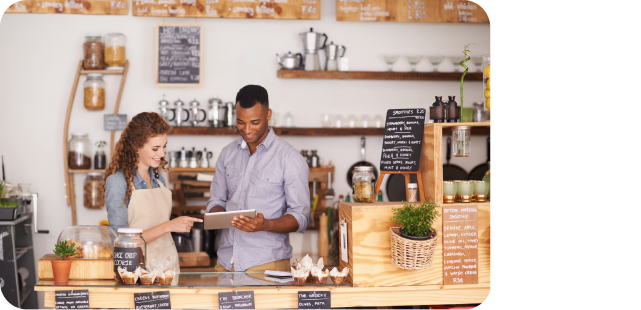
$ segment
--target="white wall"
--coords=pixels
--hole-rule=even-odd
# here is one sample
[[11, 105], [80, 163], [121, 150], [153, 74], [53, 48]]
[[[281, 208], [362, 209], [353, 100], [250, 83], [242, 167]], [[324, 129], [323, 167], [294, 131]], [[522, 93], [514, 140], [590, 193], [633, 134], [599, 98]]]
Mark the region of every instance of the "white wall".
[[[320, 126], [322, 113], [382, 115], [390, 108], [427, 107], [434, 101], [434, 96], [456, 95], [459, 101], [459, 82], [277, 79], [276, 72], [279, 67], [275, 60], [275, 53], [303, 52], [298, 34], [314, 27], [315, 31], [326, 33], [333, 43], [346, 45], [351, 70], [387, 70], [381, 55], [385, 53], [456, 54], [469, 42], [472, 54], [489, 54], [490, 25], [430, 23], [380, 23], [336, 22], [335, 1], [323, 0], [322, 5], [322, 19], [317, 21], [171, 18], [150, 18], [127, 16], [95, 16], [44, 14], [4, 14], [0, 26], [0, 150], [3, 156], [8, 181], [15, 183], [32, 183], [32, 191], [40, 194], [40, 227], [51, 231], [50, 235], [38, 236], [35, 240], [35, 258], [50, 252], [59, 232], [71, 223], [71, 212], [65, 201], [62, 148], [64, 119], [70, 91], [78, 62], [82, 57], [82, 44], [86, 33], [122, 32], [127, 36], [127, 56], [131, 66], [119, 110], [130, 118], [141, 111], [156, 111], [163, 94], [172, 102], [179, 98], [186, 102], [196, 99], [204, 105], [214, 94], [226, 101], [233, 101], [237, 90], [248, 83], [260, 84], [269, 90], [271, 108], [282, 118], [289, 110], [294, 116], [296, 126]], [[156, 24], [163, 23], [195, 23], [204, 25], [202, 87], [157, 87], [154, 82], [154, 57]], [[296, 149], [317, 149], [324, 162], [332, 160], [336, 168], [336, 190], [339, 195], [349, 191], [345, 176], [348, 166], [360, 160], [359, 137], [285, 137]], [[109, 140], [109, 132], [103, 131], [102, 115], [113, 111], [120, 77], [107, 75], [107, 105], [105, 111], [93, 112], [83, 109], [81, 87], [77, 90], [71, 117], [70, 132], [88, 132], [90, 141]], [[169, 150], [177, 150], [181, 147], [214, 150], [213, 164], [220, 151], [234, 137], [199, 137], [169, 136]], [[82, 207], [82, 183], [86, 175], [75, 175], [79, 224], [94, 225], [106, 218], [106, 210], [89, 210]], [[469, 170], [486, 160], [484, 137], [473, 137], [473, 152], [470, 158], [454, 158], [451, 162]], [[465, 105], [470, 108], [472, 102], [483, 99], [481, 82], [465, 82]], [[380, 160], [382, 137], [367, 137], [367, 160], [377, 164]], [[296, 252], [313, 251], [316, 235], [292, 237]], [[399, 71], [409, 71], [409, 63], [400, 58], [393, 68]], [[419, 71], [431, 71], [431, 65], [424, 59], [418, 66]], [[440, 66], [440, 70], [450, 70], [452, 65], [445, 60]]]

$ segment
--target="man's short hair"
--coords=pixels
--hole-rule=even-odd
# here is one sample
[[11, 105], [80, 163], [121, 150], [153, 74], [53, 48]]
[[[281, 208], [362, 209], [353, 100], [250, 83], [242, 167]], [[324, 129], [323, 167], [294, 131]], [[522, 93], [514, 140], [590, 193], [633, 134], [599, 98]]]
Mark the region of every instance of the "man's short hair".
[[258, 103], [263, 105], [267, 108], [269, 108], [269, 103], [267, 90], [263, 87], [258, 85], [246, 85], [238, 91], [236, 98], [236, 102], [239, 103], [242, 108], [248, 109], [254, 107]]

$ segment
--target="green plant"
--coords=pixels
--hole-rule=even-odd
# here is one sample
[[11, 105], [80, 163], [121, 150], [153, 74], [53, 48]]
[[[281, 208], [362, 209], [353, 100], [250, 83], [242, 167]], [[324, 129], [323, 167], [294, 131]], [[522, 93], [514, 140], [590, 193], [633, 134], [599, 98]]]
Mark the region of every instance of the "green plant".
[[2, 195], [5, 184], [4, 182], [0, 182], [0, 198], [3, 198], [1, 197]]
[[107, 145], [106, 141], [99, 141], [94, 144], [96, 145], [98, 149], [102, 149], [103, 148]]
[[393, 208], [394, 216], [390, 220], [394, 222], [402, 228], [405, 234], [416, 237], [422, 237], [429, 236], [431, 230], [433, 221], [441, 214], [435, 209], [441, 207], [430, 201], [426, 201], [419, 205], [413, 205], [403, 201], [403, 208]]
[[61, 242], [56, 243], [54, 249], [54, 254], [61, 258], [63, 260], [64, 260], [76, 254], [75, 249], [74, 250], [75, 243], [71, 242], [73, 243], [68, 244], [64, 241], [59, 241]]

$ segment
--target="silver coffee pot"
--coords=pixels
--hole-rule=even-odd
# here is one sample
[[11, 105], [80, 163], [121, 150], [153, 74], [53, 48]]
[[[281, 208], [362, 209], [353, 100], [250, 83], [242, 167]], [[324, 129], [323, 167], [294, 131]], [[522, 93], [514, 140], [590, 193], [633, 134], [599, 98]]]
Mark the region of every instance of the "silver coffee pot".
[[[185, 104], [179, 99], [174, 103], [175, 105], [175, 123], [177, 127], [184, 126], [183, 124], [186, 123], [189, 119], [190, 113], [188, 109], [184, 108]], [[186, 117], [183, 119], [182, 117], [184, 111]]]
[[332, 40], [329, 45], [326, 45], [325, 52], [326, 56], [325, 69], [327, 71], [336, 71], [338, 66], [337, 61], [338, 58], [343, 57], [346, 51], [346, 47], [342, 45], [335, 45]]
[[209, 104], [208, 119], [210, 126], [215, 127], [224, 127], [225, 113], [225, 105], [221, 99], [220, 100], [215, 94], [214, 97], [208, 101]]
[[[319, 33], [313, 32], [313, 28], [310, 28], [310, 31], [299, 34], [303, 42], [304, 52], [304, 67], [306, 71], [312, 71], [321, 70], [320, 65], [320, 61], [318, 51], [325, 48], [325, 44], [327, 40], [327, 35], [323, 33]], [[325, 38], [321, 45], [321, 41], [324, 36]]]
[[303, 57], [301, 53], [293, 54], [291, 52], [287, 52], [289, 53], [282, 56], [282, 57], [277, 54], [276, 53], [277, 58], [277, 62], [285, 69], [293, 70], [296, 69], [302, 69], [303, 65]]
[[[169, 103], [166, 99], [165, 101], [165, 96], [163, 93], [163, 99], [159, 102], [159, 106], [160, 114], [168, 123], [173, 121], [175, 118], [175, 109], [173, 109], [169, 108]], [[172, 116], [170, 118], [169, 114], [170, 115]]]
[[228, 102], [226, 103], [225, 112], [225, 125], [228, 127], [236, 127], [236, 114], [235, 103], [233, 102]]
[[[193, 127], [196, 127], [200, 122], [204, 122], [207, 118], [207, 112], [203, 109], [198, 108], [200, 104], [195, 98], [190, 104], [190, 113], [191, 115], [190, 122]], [[202, 119], [198, 119], [199, 113], [201, 113], [202, 111]]]
[[180, 152], [180, 154], [179, 167], [183, 168], [187, 168], [188, 166], [187, 154], [184, 148], [184, 146]]
[[202, 154], [201, 167], [202, 168], [208, 168], [210, 167], [209, 162], [209, 158], [210, 160], [213, 156], [213, 154], [211, 151], [207, 151], [207, 150], [205, 147], [204, 150]]

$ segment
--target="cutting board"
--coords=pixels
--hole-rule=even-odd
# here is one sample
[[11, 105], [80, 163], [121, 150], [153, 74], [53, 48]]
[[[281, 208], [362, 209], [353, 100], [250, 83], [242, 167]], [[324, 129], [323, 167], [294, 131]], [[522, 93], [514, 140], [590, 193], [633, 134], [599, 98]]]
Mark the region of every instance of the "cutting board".
[[[97, 259], [85, 259], [79, 258], [77, 259], [72, 259], [70, 274], [69, 279], [77, 280], [82, 279], [114, 279], [113, 264], [113, 258]], [[39, 279], [53, 279], [53, 272], [51, 260], [60, 259], [54, 254], [47, 254], [38, 260], [38, 275]]]
[[205, 252], [183, 252], [178, 253], [179, 259], [179, 267], [195, 267], [210, 266], [210, 259], [209, 255]]

